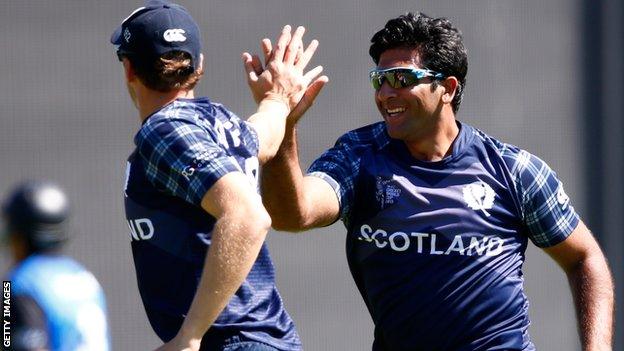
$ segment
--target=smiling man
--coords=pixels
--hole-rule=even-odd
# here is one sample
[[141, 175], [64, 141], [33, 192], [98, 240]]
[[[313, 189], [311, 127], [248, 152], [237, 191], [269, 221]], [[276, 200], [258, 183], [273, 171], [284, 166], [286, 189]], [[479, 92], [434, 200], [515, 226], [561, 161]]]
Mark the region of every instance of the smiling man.
[[584, 350], [611, 350], [613, 317], [613, 284], [607, 263], [595, 239], [574, 210], [557, 176], [541, 159], [517, 147], [503, 143], [456, 119], [466, 84], [467, 54], [460, 33], [447, 19], [409, 13], [387, 22], [386, 26], [373, 36], [370, 54], [377, 66], [370, 74], [375, 100], [383, 121], [348, 132], [312, 164], [306, 177], [300, 171], [297, 152], [296, 123], [305, 109], [301, 108], [291, 114], [286, 136], [276, 157], [265, 165], [262, 181], [263, 200], [276, 229], [295, 231], [329, 225], [340, 218], [347, 229], [347, 257], [353, 277], [375, 324], [374, 350], [536, 350], [528, 334], [528, 301], [523, 289], [522, 267], [528, 240], [543, 249], [563, 268], [569, 279], [579, 317], [580, 331]]

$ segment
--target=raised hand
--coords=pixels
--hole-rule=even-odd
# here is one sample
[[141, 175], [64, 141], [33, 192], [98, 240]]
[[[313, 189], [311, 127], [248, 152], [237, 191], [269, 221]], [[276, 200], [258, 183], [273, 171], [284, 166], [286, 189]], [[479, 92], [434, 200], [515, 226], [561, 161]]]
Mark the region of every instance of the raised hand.
[[247, 80], [254, 99], [258, 103], [264, 99], [276, 100], [285, 103], [291, 112], [303, 98], [307, 102], [298, 109], [294, 111], [305, 112], [322, 87], [327, 81], [327, 76], [318, 77], [323, 70], [322, 66], [318, 66], [304, 74], [305, 68], [314, 54], [318, 45], [318, 41], [313, 40], [304, 51], [302, 38], [306, 28], [300, 26], [292, 34], [290, 26], [286, 25], [282, 30], [274, 50], [269, 39], [262, 39], [261, 45], [265, 60], [263, 67], [259, 57], [245, 52], [243, 58], [245, 69], [247, 73]]

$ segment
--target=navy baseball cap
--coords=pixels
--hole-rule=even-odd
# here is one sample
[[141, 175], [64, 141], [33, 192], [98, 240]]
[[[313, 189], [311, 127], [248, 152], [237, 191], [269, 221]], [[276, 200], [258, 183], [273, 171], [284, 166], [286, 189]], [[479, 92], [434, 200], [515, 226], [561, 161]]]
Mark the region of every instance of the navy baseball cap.
[[201, 43], [199, 28], [187, 10], [182, 6], [161, 0], [146, 1], [144, 6], [133, 11], [112, 34], [111, 43], [117, 46], [117, 54], [129, 56], [143, 63], [151, 63], [163, 54], [173, 51], [183, 51], [191, 55], [193, 68], [197, 69], [200, 61]]

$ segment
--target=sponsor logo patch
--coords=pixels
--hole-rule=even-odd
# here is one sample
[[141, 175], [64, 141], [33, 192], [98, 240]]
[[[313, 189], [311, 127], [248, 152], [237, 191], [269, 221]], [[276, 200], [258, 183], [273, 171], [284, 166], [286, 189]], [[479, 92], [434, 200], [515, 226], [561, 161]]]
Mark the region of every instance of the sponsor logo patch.
[[207, 166], [210, 161], [214, 158], [215, 152], [207, 151], [197, 156], [193, 160], [190, 165], [187, 166], [181, 171], [181, 175], [188, 181], [190, 181], [190, 177], [194, 175], [196, 171], [203, 168]]
[[164, 32], [163, 37], [165, 41], [170, 42], [183, 42], [187, 39], [184, 34], [186, 32], [182, 29], [176, 28], [178, 29], [169, 29]]

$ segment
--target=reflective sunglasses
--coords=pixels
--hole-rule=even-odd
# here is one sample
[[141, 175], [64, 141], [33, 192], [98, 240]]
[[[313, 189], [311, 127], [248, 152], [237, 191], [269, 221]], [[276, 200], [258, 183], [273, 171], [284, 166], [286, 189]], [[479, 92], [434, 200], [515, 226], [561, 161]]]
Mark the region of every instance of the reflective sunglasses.
[[379, 90], [386, 80], [390, 86], [395, 89], [402, 88], [418, 84], [419, 80], [428, 77], [436, 79], [444, 78], [444, 75], [440, 73], [426, 69], [419, 69], [408, 67], [393, 67], [395, 68], [381, 69], [375, 69], [370, 71], [369, 75], [372, 86], [375, 90]]

